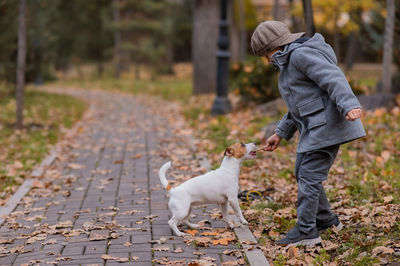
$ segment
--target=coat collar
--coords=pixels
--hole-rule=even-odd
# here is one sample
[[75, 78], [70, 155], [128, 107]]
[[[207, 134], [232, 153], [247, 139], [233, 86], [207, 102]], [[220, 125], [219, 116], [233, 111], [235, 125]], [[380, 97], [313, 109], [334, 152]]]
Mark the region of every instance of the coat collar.
[[320, 37], [324, 38], [318, 33], [316, 33], [313, 37], [303, 43], [301, 43], [293, 42], [285, 46], [284, 50], [282, 51], [278, 51], [272, 55], [272, 58], [275, 64], [276, 65], [280, 68], [287, 64], [290, 58], [290, 55], [292, 51], [301, 46], [309, 42], [315, 41], [315, 39], [319, 39]]

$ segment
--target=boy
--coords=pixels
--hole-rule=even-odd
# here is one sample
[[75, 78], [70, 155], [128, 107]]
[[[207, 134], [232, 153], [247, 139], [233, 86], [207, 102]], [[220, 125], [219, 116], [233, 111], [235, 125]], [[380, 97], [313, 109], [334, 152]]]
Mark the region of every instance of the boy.
[[277, 21], [266, 21], [257, 26], [251, 38], [251, 48], [256, 55], [266, 56], [269, 62], [280, 69], [279, 82], [279, 91], [289, 110], [279, 123], [274, 134], [266, 140], [266, 151], [273, 151], [278, 147], [282, 138], [289, 140], [298, 129], [300, 133], [295, 168], [295, 174], [298, 186], [297, 222], [295, 227], [290, 230], [285, 237], [277, 242], [280, 245], [314, 245], [320, 243], [321, 239], [318, 232], [335, 225], [339, 231], [343, 226], [336, 215], [332, 212], [322, 184], [327, 177], [330, 168], [337, 155], [340, 144], [360, 138], [366, 135], [360, 119], [362, 113], [360, 104], [339, 67], [333, 49], [325, 41], [322, 35], [316, 34], [310, 38], [304, 36], [304, 32], [292, 34], [284, 23]]

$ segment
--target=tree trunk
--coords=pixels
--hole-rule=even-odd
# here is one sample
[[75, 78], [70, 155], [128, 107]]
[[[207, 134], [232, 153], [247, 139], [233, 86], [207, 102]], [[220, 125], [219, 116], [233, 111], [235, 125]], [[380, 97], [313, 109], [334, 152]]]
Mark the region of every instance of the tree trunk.
[[241, 47], [240, 24], [240, 15], [243, 11], [244, 10], [240, 10], [239, 3], [243, 0], [234, 0], [231, 2], [235, 4], [229, 6], [229, 11], [228, 9], [229, 17], [228, 15], [229, 19], [228, 21], [229, 25], [229, 37], [230, 41], [229, 50], [231, 54], [230, 60], [233, 62], [237, 62], [240, 61], [239, 56]]
[[246, 24], [245, 26], [246, 18], [244, 3], [244, 0], [238, 0], [239, 8], [239, 34], [240, 38], [239, 55], [239, 61], [243, 61], [246, 59], [247, 49], [247, 41]]
[[304, 18], [306, 26], [306, 35], [310, 37], [312, 37], [315, 33], [315, 27], [314, 23], [312, 5], [311, 0], [302, 0], [303, 6], [303, 10]]
[[354, 59], [357, 51], [356, 52], [357, 44], [357, 36], [355, 32], [352, 32], [349, 37], [349, 43], [348, 47], [349, 47], [346, 54], [345, 63], [346, 70], [348, 70], [352, 69], [354, 63]]
[[216, 59], [217, 45], [219, 29], [218, 25], [219, 21], [219, 1], [213, 0], [194, 0], [192, 40], [193, 79], [193, 94], [210, 93], [216, 92], [216, 65], [217, 61]]
[[280, 1], [278, 0], [274, 0], [273, 15], [274, 20], [277, 21], [279, 20], [280, 16], [279, 12], [280, 10], [279, 11], [280, 7], [279, 5]]
[[23, 119], [24, 97], [25, 72], [26, 60], [26, 49], [27, 51], [26, 42], [26, 24], [25, 20], [26, 0], [20, 0], [19, 10], [18, 27], [18, 50], [17, 61], [16, 84], [16, 129], [22, 129], [23, 125]]
[[[121, 34], [120, 30], [116, 29], [115, 28], [114, 37], [114, 51], [115, 71], [115, 77], [118, 78], [120, 77], [122, 70], [121, 46]], [[113, 16], [114, 24], [117, 25], [120, 21], [120, 19], [119, 0], [113, 0]]]
[[383, 53], [382, 79], [382, 87], [383, 93], [387, 93], [387, 94], [391, 93], [392, 89], [392, 72], [393, 50], [393, 37], [394, 33], [395, 7], [395, 0], [387, 0], [387, 9], [386, 7], [387, 14], [385, 26], [384, 42]]
[[[169, 36], [166, 36], [165, 41], [166, 51], [165, 58], [166, 68], [165, 70], [167, 74], [172, 74], [174, 73], [173, 69], [174, 61], [174, 45], [172, 39], [172, 34], [169, 34]], [[172, 29], [169, 29], [170, 33], [172, 33]], [[169, 19], [171, 18], [166, 18]], [[172, 28], [172, 25], [171, 26]]]
[[233, 62], [241, 62], [246, 59], [247, 49], [247, 37], [245, 21], [246, 20], [245, 15], [245, 11], [244, 0], [233, 0], [228, 7], [230, 11], [229, 12], [230, 16], [228, 16], [229, 22], [229, 28], [230, 46], [229, 46], [231, 54], [230, 60]]
[[[300, 31], [301, 25], [300, 27], [301, 22], [297, 17], [292, 14], [289, 16], [291, 16], [292, 26], [293, 32], [300, 32], [301, 30]], [[293, 8], [293, 0], [289, 0], [289, 9], [292, 10]]]

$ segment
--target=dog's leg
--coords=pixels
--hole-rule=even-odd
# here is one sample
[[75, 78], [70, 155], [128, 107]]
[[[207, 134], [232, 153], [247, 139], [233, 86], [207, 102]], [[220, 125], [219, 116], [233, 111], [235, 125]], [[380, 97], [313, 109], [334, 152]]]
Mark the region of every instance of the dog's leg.
[[184, 219], [184, 223], [190, 228], [196, 229], [200, 227], [200, 225], [196, 224], [194, 224], [189, 221], [192, 208], [193, 207], [190, 207], [187, 215]]
[[186, 217], [190, 207], [186, 204], [181, 204], [183, 203], [178, 204], [174, 204], [174, 203], [170, 201], [169, 206], [172, 213], [172, 217], [168, 222], [168, 223], [173, 231], [177, 236], [183, 236], [188, 234], [179, 231], [178, 227], [177, 227], [180, 222], [184, 221], [185, 217]]
[[234, 224], [229, 221], [228, 206], [228, 202], [226, 202], [221, 204], [220, 203], [221, 207], [223, 218], [226, 223], [230, 228], [234, 228]]
[[240, 208], [239, 203], [237, 198], [235, 197], [236, 198], [231, 198], [230, 197], [229, 202], [236, 214], [240, 220], [242, 224], [248, 224], [248, 223], [244, 217]]

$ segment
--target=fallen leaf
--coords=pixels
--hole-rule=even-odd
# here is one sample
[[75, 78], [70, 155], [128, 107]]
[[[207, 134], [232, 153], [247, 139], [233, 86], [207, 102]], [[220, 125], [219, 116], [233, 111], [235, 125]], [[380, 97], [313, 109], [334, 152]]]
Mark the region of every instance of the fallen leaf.
[[294, 258], [298, 257], [299, 253], [299, 252], [298, 248], [294, 246], [290, 246], [288, 249], [288, 254], [290, 258]]
[[81, 169], [86, 167], [84, 166], [79, 164], [73, 163], [71, 163], [67, 166], [70, 168], [76, 170]]
[[198, 232], [199, 231], [195, 230], [188, 229], [186, 232], [191, 235], [194, 236], [198, 233]]
[[133, 244], [129, 242], [125, 242], [123, 245], [126, 247], [129, 247]]
[[99, 234], [95, 233], [91, 235], [89, 239], [91, 241], [95, 241], [104, 240], [109, 238], [108, 234]]
[[105, 254], [104, 253], [101, 257], [102, 259], [107, 260], [114, 260], [118, 262], [128, 262], [129, 260], [129, 258], [125, 258], [115, 257]]
[[152, 248], [152, 250], [157, 251], [169, 251], [169, 247], [167, 246], [163, 246], [159, 247], [156, 247]]
[[142, 154], [140, 153], [138, 154], [137, 154], [133, 156], [131, 156], [131, 159], [138, 159], [142, 157]]
[[271, 229], [268, 233], [268, 234], [271, 238], [275, 238], [279, 237], [280, 233], [272, 230]]
[[384, 162], [388, 161], [390, 159], [391, 155], [391, 153], [389, 151], [385, 150], [386, 151], [382, 151], [381, 156], [382, 157]]
[[162, 237], [158, 240], [150, 240], [149, 243], [158, 244], [162, 244], [166, 242], [166, 238]]
[[383, 198], [384, 199], [384, 203], [389, 203], [393, 201], [393, 197], [394, 196], [390, 195]]
[[394, 252], [395, 251], [391, 248], [382, 246], [378, 246], [373, 249], [371, 254], [373, 255], [384, 254], [393, 254]]
[[214, 245], [219, 245], [217, 244], [224, 245], [228, 245], [230, 241], [232, 241], [235, 239], [231, 238], [220, 238], [222, 239], [213, 240], [212, 243]]
[[176, 248], [176, 249], [171, 252], [176, 253], [181, 253], [185, 250], [183, 248], [179, 247]]
[[199, 234], [202, 236], [217, 236], [218, 234], [218, 232], [212, 232], [206, 231]]

